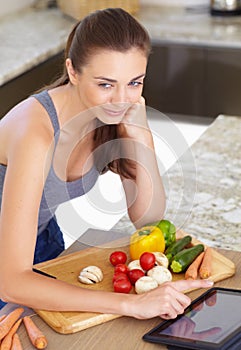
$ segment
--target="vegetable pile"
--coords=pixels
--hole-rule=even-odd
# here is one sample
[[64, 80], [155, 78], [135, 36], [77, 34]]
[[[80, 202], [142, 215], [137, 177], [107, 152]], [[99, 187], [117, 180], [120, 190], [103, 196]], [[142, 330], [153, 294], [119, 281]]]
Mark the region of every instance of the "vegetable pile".
[[[125, 252], [120, 250], [112, 252], [109, 257], [109, 262], [114, 266], [112, 281], [114, 291], [120, 293], [128, 293], [134, 288], [136, 293], [139, 294], [146, 292], [172, 279], [173, 274], [185, 273], [185, 279], [207, 278], [211, 276], [211, 267], [212, 263], [211, 248], [205, 249], [204, 244], [199, 244], [193, 245], [191, 236], [187, 235], [179, 239], [176, 238], [176, 229], [173, 223], [167, 220], [162, 220], [143, 227], [132, 234], [130, 238], [130, 244], [129, 248], [131, 261], [128, 262], [128, 258]], [[87, 284], [94, 284], [103, 281], [103, 273], [99, 267], [91, 265], [82, 269], [78, 277], [79, 282]]]
[[199, 244], [193, 245], [191, 236], [187, 235], [180, 239], [176, 239], [176, 228], [169, 220], [162, 220], [145, 226], [133, 233], [130, 239], [130, 254], [131, 260], [127, 265], [127, 256], [125, 252], [121, 251], [116, 251], [111, 254], [109, 260], [114, 267], [113, 280], [113, 288], [115, 292], [124, 293], [129, 293], [134, 285], [136, 294], [143, 293], [155, 288], [165, 282], [172, 280], [172, 273], [176, 274], [185, 273], [185, 279], [209, 278], [211, 275], [212, 257], [211, 248], [205, 248], [203, 244]]
[[19, 337], [17, 331], [23, 319], [24, 325], [30, 340], [33, 345], [36, 349], [45, 349], [48, 343], [46, 338], [44, 335], [29, 316], [24, 316], [22, 319], [21, 316], [25, 309], [18, 307], [11, 312], [7, 315], [1, 316], [0, 321], [0, 346], [1, 350], [22, 350], [23, 348]]
[[[172, 278], [171, 272], [167, 269], [168, 264], [168, 260], [164, 254], [160, 252], [146, 252], [142, 253], [139, 259], [132, 260], [127, 266], [123, 261], [127, 261], [127, 255], [123, 252], [117, 251], [110, 254], [110, 261], [114, 267], [113, 280], [113, 288], [115, 292], [124, 293], [129, 293], [132, 289], [133, 285], [137, 294], [143, 293], [155, 288], [159, 285], [167, 281], [170, 281]], [[114, 263], [118, 260], [122, 261], [119, 265]], [[120, 259], [121, 255], [124, 259]], [[112, 259], [114, 255], [115, 259]]]

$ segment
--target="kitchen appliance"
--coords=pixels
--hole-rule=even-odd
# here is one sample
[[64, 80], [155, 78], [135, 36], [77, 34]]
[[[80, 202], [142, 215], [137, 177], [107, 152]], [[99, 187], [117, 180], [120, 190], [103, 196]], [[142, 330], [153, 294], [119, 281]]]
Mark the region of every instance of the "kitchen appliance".
[[214, 15], [218, 15], [222, 16], [241, 15], [241, 0], [211, 0], [211, 14]]

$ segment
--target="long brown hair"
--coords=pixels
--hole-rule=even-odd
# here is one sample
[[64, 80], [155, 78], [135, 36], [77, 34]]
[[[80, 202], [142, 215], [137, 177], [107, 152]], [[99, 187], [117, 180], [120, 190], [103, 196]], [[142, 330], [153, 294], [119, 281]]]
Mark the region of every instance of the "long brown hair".
[[[65, 59], [70, 58], [75, 71], [81, 74], [81, 68], [88, 63], [89, 57], [95, 53], [97, 49], [102, 49], [122, 52], [126, 52], [132, 48], [136, 48], [142, 51], [148, 58], [150, 51], [150, 39], [148, 33], [138, 21], [123, 9], [119, 8], [107, 8], [109, 9], [100, 10], [92, 13], [76, 24], [73, 29], [68, 38], [65, 51]], [[103, 168], [103, 159], [99, 163], [100, 157], [97, 151], [95, 157], [97, 168], [102, 167], [99, 171], [103, 172], [109, 169], [127, 178], [134, 178], [133, 171], [131, 171], [130, 166], [133, 162], [123, 158], [116, 159], [111, 161]], [[118, 138], [118, 125], [106, 125], [99, 122], [94, 134], [94, 149], [96, 150], [101, 145], [107, 142]], [[69, 79], [65, 64], [62, 76], [47, 88], [54, 88], [69, 83]], [[114, 151], [112, 147], [106, 147], [105, 155], [104, 159], [113, 159], [113, 153]]]

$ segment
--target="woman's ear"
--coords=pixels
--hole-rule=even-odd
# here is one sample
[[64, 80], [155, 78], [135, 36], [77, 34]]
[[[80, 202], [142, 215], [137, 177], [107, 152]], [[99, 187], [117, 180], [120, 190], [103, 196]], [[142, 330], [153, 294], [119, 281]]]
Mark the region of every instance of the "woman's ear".
[[69, 58], [67, 58], [65, 63], [66, 65], [66, 67], [68, 74], [70, 82], [74, 85], [76, 85], [77, 81], [77, 74], [74, 69], [72, 63], [71, 59]]

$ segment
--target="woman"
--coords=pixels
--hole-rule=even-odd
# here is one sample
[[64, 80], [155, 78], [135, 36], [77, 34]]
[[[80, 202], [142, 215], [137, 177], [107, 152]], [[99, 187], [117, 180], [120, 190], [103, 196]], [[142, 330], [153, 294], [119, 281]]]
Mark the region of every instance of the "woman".
[[141, 318], [157, 317], [172, 318], [183, 311], [191, 300], [180, 291], [194, 287], [208, 287], [209, 283], [202, 281], [169, 283], [145, 295], [125, 295], [116, 293], [96, 292], [80, 288], [36, 274], [32, 270], [33, 261], [38, 262], [53, 258], [59, 254], [64, 248], [62, 233], [55, 221], [54, 212], [59, 204], [69, 199], [82, 195], [91, 189], [95, 183], [99, 174], [108, 170], [114, 171], [120, 175], [126, 195], [129, 217], [137, 227], [163, 217], [165, 206], [165, 196], [155, 157], [152, 135], [147, 125], [144, 100], [141, 95], [150, 46], [149, 38], [146, 32], [136, 20], [122, 9], [108, 9], [91, 14], [75, 26], [67, 41], [65, 68], [63, 75], [57, 82], [40, 93], [30, 97], [11, 110], [0, 123], [0, 190], [1, 195], [0, 232], [0, 297], [4, 300], [42, 309], [114, 313]]

